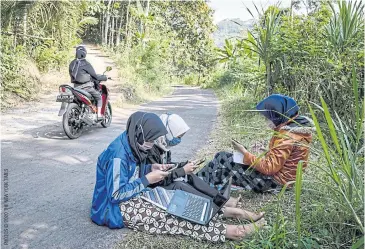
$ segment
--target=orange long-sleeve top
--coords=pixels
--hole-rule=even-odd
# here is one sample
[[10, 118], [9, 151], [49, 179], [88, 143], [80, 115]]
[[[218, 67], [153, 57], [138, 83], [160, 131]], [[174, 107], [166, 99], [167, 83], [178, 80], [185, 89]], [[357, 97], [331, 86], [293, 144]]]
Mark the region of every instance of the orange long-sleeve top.
[[293, 128], [284, 126], [273, 136], [270, 142], [269, 149], [264, 157], [258, 157], [249, 152], [244, 153], [243, 164], [250, 165], [255, 169], [263, 174], [272, 176], [278, 183], [283, 185], [290, 181], [295, 181], [298, 162], [303, 161], [303, 169], [306, 168], [309, 155], [309, 148], [308, 146], [312, 140], [311, 128], [303, 127], [295, 127]]

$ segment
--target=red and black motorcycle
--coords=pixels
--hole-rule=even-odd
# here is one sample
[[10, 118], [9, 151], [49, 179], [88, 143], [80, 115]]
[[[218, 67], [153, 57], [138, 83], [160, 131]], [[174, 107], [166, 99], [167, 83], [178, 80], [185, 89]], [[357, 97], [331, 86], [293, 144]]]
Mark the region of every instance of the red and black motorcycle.
[[[96, 102], [91, 95], [87, 92], [83, 90], [73, 87], [69, 85], [60, 85], [59, 90], [59, 94], [56, 101], [62, 103], [58, 116], [63, 116], [63, 128], [67, 136], [71, 139], [75, 139], [79, 137], [82, 133], [84, 127], [89, 126], [94, 126], [99, 123], [105, 128], [109, 127], [111, 123], [112, 119], [112, 110], [111, 105], [109, 101], [109, 89], [103, 84], [99, 82], [94, 83], [98, 83], [101, 94], [102, 104], [101, 114], [105, 116], [103, 120], [98, 120], [97, 115], [97, 111]], [[108, 67], [104, 73], [110, 71], [112, 67]]]

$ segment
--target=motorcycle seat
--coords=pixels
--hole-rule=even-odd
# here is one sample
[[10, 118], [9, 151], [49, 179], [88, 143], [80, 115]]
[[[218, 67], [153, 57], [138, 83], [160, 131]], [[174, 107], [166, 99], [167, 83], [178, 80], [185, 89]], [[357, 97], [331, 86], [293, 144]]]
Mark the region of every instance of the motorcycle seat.
[[81, 89], [75, 88], [74, 89], [74, 90], [84, 95], [91, 100], [92, 99], [92, 95], [89, 93]]

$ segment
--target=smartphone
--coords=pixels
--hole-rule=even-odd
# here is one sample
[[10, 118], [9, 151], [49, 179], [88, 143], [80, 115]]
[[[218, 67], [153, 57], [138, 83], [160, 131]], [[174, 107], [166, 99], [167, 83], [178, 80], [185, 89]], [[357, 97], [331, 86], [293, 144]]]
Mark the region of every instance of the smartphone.
[[232, 138], [230, 139], [238, 144], [244, 146], [242, 144], [235, 139]]
[[198, 160], [195, 164], [196, 166], [200, 165], [206, 161], [206, 158], [202, 158]]
[[169, 173], [176, 169], [177, 167], [178, 169], [178, 165], [176, 165], [171, 168], [165, 171], [168, 172], [169, 172]]

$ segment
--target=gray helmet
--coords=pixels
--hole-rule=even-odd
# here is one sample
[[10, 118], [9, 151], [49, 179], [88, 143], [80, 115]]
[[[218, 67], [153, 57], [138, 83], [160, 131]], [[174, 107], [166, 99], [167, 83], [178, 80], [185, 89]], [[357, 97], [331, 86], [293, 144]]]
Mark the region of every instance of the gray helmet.
[[84, 59], [86, 57], [87, 53], [87, 51], [85, 47], [83, 46], [78, 46], [76, 49], [76, 58], [79, 59]]

